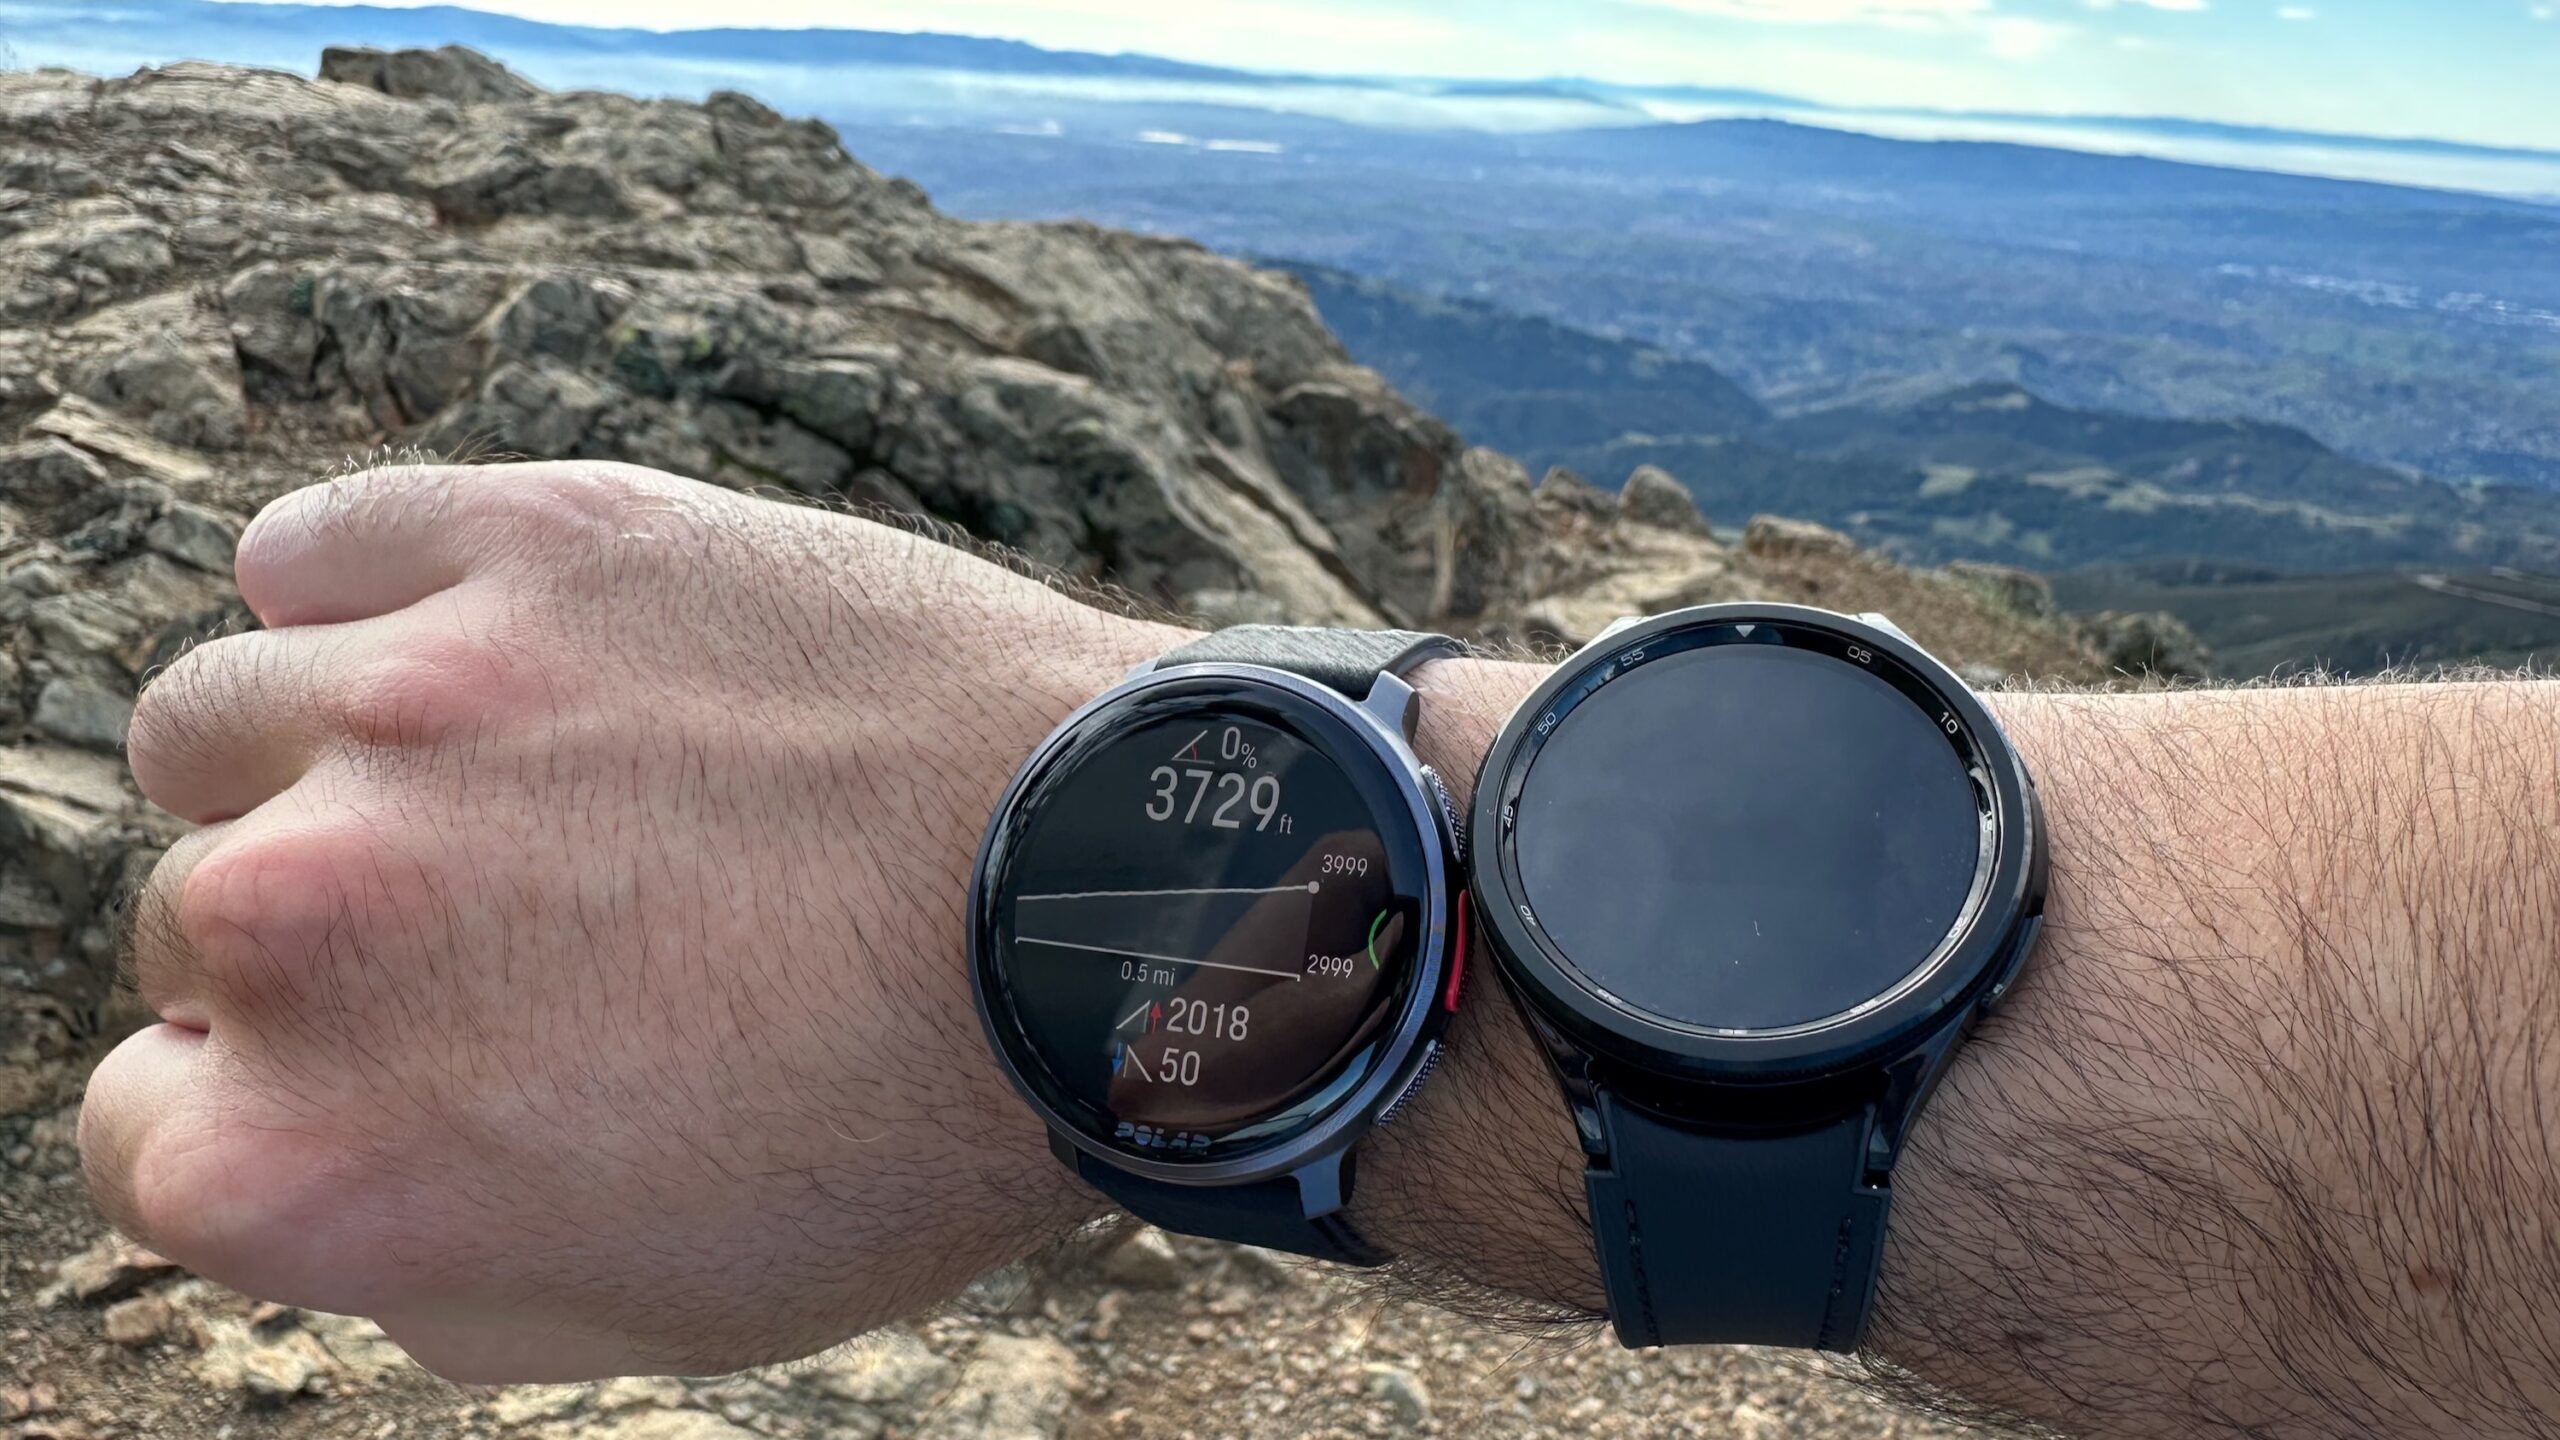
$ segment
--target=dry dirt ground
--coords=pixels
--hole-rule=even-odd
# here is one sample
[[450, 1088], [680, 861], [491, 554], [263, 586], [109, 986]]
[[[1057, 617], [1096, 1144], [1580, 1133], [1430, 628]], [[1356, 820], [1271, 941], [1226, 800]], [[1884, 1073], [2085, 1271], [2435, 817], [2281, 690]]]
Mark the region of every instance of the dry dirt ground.
[[1421, 1435], [1487, 1440], [1557, 1435], [1938, 1440], [1954, 1430], [1877, 1404], [1852, 1386], [1778, 1357], [1748, 1352], [1631, 1355], [1599, 1342], [1569, 1346], [1488, 1330], [1415, 1305], [1384, 1302], [1344, 1279], [1256, 1252], [1130, 1231], [1099, 1236], [985, 1280], [947, 1309], [808, 1363], [719, 1379], [467, 1391], [417, 1371], [366, 1323], [258, 1305], [176, 1271], [106, 1235], [78, 1183], [73, 1109], [0, 1121], [0, 1438], [15, 1439], [383, 1440], [447, 1436], [510, 1440], [898, 1440], [1150, 1440]]

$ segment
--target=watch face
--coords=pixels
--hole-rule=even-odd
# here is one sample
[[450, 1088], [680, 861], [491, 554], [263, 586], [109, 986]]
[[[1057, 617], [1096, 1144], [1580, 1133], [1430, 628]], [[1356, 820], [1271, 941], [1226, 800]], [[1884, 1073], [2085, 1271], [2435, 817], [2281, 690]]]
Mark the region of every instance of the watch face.
[[1734, 1037], [1799, 1035], [1854, 1021], [1920, 986], [1954, 946], [1983, 895], [1997, 842], [1993, 795], [1972, 731], [1919, 674], [1878, 649], [1818, 628], [1762, 622], [1674, 630], [1604, 660], [1544, 712], [1524, 767], [1513, 769], [1508, 851], [1520, 905], [1551, 954], [1613, 1005], [1695, 1032]]
[[1315, 1125], [1379, 1066], [1417, 985], [1430, 913], [1424, 843], [1404, 781], [1343, 723], [1288, 691], [1223, 680], [1141, 698], [1091, 717], [1035, 769], [999, 826], [982, 874], [979, 957], [990, 1024], [1022, 1081], [1056, 1116], [1116, 1151], [1162, 1160], [1225, 1159], [1280, 1143]]

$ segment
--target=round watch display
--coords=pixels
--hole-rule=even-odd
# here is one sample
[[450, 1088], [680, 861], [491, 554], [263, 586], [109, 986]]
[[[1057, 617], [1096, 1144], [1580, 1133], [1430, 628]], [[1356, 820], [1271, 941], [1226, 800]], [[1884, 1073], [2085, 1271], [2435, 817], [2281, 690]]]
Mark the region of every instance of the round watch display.
[[977, 892], [977, 976], [989, 1027], [1020, 1085], [1057, 1121], [1115, 1153], [1172, 1163], [1237, 1157], [1287, 1142], [1338, 1109], [1408, 1038], [1438, 911], [1430, 896], [1436, 873], [1409, 787], [1340, 715], [1292, 690], [1223, 679], [1161, 685], [1080, 718], [1027, 769], [990, 837]]
[[1596, 1031], [1635, 1031], [1653, 1055], [1705, 1062], [1839, 1059], [1888, 1029], [1936, 1014], [2001, 956], [2029, 885], [2031, 808], [2022, 768], [1976, 700], [1915, 646], [1842, 617], [1791, 607], [1731, 605], [1661, 617], [1577, 658], [1534, 695], [1495, 750], [1479, 797], [1497, 841], [1478, 857], [1478, 886], [1507, 959]]

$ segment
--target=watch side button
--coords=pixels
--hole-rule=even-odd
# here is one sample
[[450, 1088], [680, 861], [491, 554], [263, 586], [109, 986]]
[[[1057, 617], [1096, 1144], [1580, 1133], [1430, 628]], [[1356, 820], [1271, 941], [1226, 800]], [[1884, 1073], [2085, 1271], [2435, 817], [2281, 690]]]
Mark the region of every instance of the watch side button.
[[1378, 1128], [1383, 1128], [1392, 1123], [1420, 1090], [1436, 1067], [1443, 1052], [1443, 1046], [1439, 1040], [1426, 1041], [1421, 1061], [1401, 1092], [1380, 1112], [1374, 1124]]
[[2003, 971], [1984, 995], [1979, 1006], [1979, 1014], [1986, 1016], [1992, 1013], [2007, 997], [2040, 935], [2044, 916], [2040, 913], [2025, 918], [2008, 958], [2004, 963]]
[[1448, 966], [1448, 976], [1442, 1001], [1443, 1009], [1454, 1016], [1459, 1006], [1470, 945], [1469, 927], [1471, 911], [1471, 896], [1463, 889], [1457, 897], [1455, 906], [1456, 918], [1453, 943]]
[[1442, 778], [1433, 766], [1426, 764], [1420, 769], [1420, 777], [1438, 808], [1446, 826], [1457, 858], [1463, 864], [1466, 854], [1466, 821], [1459, 811]]

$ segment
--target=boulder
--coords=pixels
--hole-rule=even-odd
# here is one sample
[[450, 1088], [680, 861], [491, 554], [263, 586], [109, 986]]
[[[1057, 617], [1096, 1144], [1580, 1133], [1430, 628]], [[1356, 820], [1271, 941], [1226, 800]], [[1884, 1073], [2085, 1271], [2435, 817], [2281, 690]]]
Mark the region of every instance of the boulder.
[[327, 47], [322, 54], [318, 76], [324, 80], [360, 86], [402, 99], [438, 99], [466, 104], [524, 101], [542, 94], [540, 88], [480, 53], [456, 44], [438, 48], [386, 51], [369, 47]]
[[1679, 532], [1706, 535], [1712, 531], [1689, 490], [1667, 472], [1651, 464], [1637, 467], [1630, 475], [1620, 493], [1620, 513], [1631, 522]]

